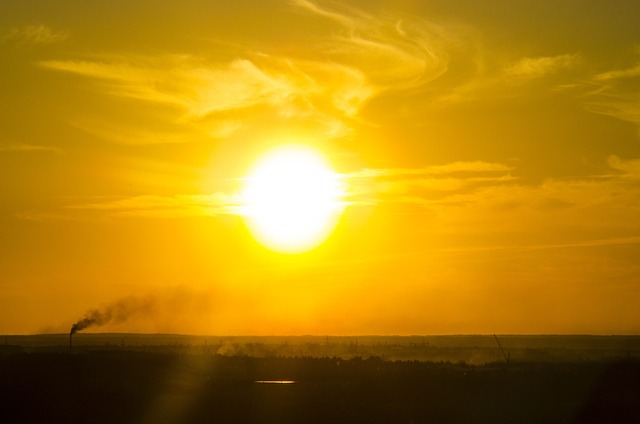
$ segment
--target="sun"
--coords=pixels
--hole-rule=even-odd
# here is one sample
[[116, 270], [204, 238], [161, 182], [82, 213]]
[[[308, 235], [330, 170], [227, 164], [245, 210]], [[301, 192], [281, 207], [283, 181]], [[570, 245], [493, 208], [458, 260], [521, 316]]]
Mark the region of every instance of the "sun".
[[342, 186], [339, 175], [333, 171], [324, 156], [318, 151], [308, 147], [297, 145], [289, 145], [277, 149], [264, 156], [257, 164], [247, 178], [242, 196], [243, 210], [249, 229], [256, 240], [269, 249], [283, 253], [303, 253], [320, 245], [332, 232], [344, 207]]

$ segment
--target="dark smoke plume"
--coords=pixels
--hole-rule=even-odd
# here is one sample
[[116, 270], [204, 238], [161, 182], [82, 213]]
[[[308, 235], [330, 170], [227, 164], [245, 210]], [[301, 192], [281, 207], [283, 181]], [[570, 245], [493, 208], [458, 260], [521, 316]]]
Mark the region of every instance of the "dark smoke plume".
[[100, 309], [94, 309], [89, 311], [79, 321], [72, 325], [70, 332], [70, 336], [89, 327], [102, 326], [111, 323], [121, 323], [126, 321], [133, 316], [138, 315], [148, 315], [153, 313], [156, 308], [156, 299], [151, 296], [146, 298], [127, 298], [119, 300]]

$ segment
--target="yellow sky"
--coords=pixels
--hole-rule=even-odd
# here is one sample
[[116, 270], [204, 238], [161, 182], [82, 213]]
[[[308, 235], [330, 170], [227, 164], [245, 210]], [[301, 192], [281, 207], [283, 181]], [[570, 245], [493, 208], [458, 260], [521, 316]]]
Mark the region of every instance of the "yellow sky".
[[[264, 335], [269, 334], [640, 333], [640, 25], [640, 3], [630, 0], [611, 2], [556, 1], [390, 0], [336, 2], [299, 0], [183, 1], [26, 1], [0, 3], [0, 333], [64, 332], [90, 308], [127, 304], [131, 314], [92, 330]], [[312, 251], [293, 255], [270, 251], [255, 240], [239, 212], [244, 181], [258, 161], [276, 147], [295, 142], [321, 151], [345, 185], [345, 208], [329, 238]]]

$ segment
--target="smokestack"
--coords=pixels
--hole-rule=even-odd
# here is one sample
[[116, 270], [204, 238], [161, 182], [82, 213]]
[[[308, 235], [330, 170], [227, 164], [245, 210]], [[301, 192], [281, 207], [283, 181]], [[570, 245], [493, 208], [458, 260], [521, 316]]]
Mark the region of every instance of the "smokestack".
[[69, 334], [69, 351], [71, 351], [73, 347], [72, 344], [72, 338], [75, 333], [99, 322], [100, 318], [100, 314], [96, 311], [92, 311], [88, 316], [83, 318], [76, 323], [72, 325]]
[[72, 338], [74, 334], [78, 331], [83, 328], [81, 324], [85, 321], [83, 320], [82, 320], [77, 323], [73, 324], [70, 330], [69, 335], [69, 351], [71, 352], [73, 347], [72, 344]]

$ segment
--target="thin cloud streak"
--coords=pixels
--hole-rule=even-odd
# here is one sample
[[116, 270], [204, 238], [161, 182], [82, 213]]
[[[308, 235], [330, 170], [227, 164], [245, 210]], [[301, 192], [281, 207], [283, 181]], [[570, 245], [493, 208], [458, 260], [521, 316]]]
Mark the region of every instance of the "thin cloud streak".
[[583, 95], [586, 109], [591, 112], [608, 116], [634, 124], [637, 128], [640, 136], [640, 92], [637, 87], [638, 82], [640, 79], [640, 64], [636, 66], [624, 69], [616, 69], [600, 73], [591, 77], [586, 85], [589, 91]]
[[241, 204], [240, 195], [231, 195], [219, 192], [212, 194], [166, 196], [146, 195], [113, 199], [106, 199], [88, 203], [84, 203], [67, 206], [66, 209], [100, 212], [110, 216], [121, 217], [127, 216], [168, 218], [181, 217], [212, 216], [230, 214], [237, 214]]
[[347, 174], [347, 178], [370, 178], [391, 176], [436, 175], [471, 172], [505, 172], [513, 170], [514, 167], [504, 164], [479, 161], [461, 161], [443, 165], [435, 165], [418, 168], [396, 168], [372, 169], [366, 168], [362, 170]]
[[48, 146], [36, 145], [25, 143], [0, 143], [0, 152], [18, 152], [35, 153], [46, 152], [53, 153], [58, 155], [63, 153], [62, 149], [56, 147]]
[[528, 78], [532, 79], [541, 77], [574, 67], [582, 60], [579, 54], [564, 54], [562, 55], [543, 57], [529, 57], [523, 58], [512, 64], [504, 71], [507, 76], [522, 78]]
[[636, 179], [640, 179], [640, 159], [624, 160], [615, 155], [609, 156], [608, 162], [609, 166], [614, 169], [623, 173], [621, 176], [624, 178], [635, 180]]
[[[370, 204], [381, 202], [427, 204], [433, 204], [434, 200], [419, 194], [426, 190], [433, 195], [433, 191], [442, 192], [456, 192], [468, 187], [507, 183], [516, 179], [508, 174], [486, 176], [487, 173], [503, 173], [514, 168], [508, 165], [478, 161], [471, 161], [417, 168], [366, 169], [346, 174], [339, 174], [340, 179], [344, 182], [346, 190], [343, 200], [346, 205]], [[230, 215], [244, 216], [242, 195], [237, 192], [229, 193], [217, 192], [209, 194], [180, 194], [171, 196], [149, 195], [109, 198], [98, 198], [65, 206], [62, 210], [54, 212], [44, 212], [30, 211], [20, 215], [27, 219], [45, 220], [49, 217], [60, 219], [65, 216], [65, 211], [82, 211], [110, 217], [154, 217], [161, 218]], [[454, 176], [461, 173], [472, 175], [464, 176]]]
[[[557, 179], [548, 179], [539, 185], [533, 186], [515, 182], [520, 179], [509, 172], [515, 169], [505, 164], [478, 161], [462, 162], [418, 168], [367, 169], [339, 175], [345, 185], [344, 204], [351, 206], [362, 206], [378, 204], [406, 204], [428, 208], [448, 219], [460, 215], [460, 219], [495, 219], [495, 215], [516, 213], [524, 216], [519, 220], [509, 219], [510, 222], [524, 222], [529, 214], [536, 216], [564, 210], [567, 217], [577, 212], [586, 217], [584, 210], [597, 215], [611, 213], [625, 207], [632, 209], [640, 189], [634, 182], [640, 178], [640, 165], [637, 160], [623, 160], [616, 156], [610, 156], [609, 164], [613, 172], [605, 176], [599, 174], [593, 178]], [[138, 216], [171, 218], [193, 216], [242, 215], [242, 195], [238, 192], [229, 193], [218, 192], [209, 194], [181, 194], [170, 196], [148, 195], [97, 199], [68, 205], [61, 211], [38, 214], [31, 210], [30, 215], [51, 216], [65, 215], [64, 211], [81, 211], [112, 217]], [[469, 213], [470, 208], [476, 212]]]
[[467, 252], [502, 251], [525, 251], [558, 249], [571, 248], [584, 248], [609, 246], [632, 245], [640, 244], [640, 236], [630, 236], [628, 237], [622, 237], [606, 239], [597, 239], [580, 241], [568, 243], [532, 244], [533, 245], [507, 245], [491, 246], [469, 247], [454, 248], [434, 249], [430, 251], [445, 253]]
[[71, 125], [87, 133], [113, 143], [127, 145], [144, 145], [167, 144], [176, 144], [192, 142], [195, 138], [194, 135], [202, 137], [202, 134], [193, 134], [183, 131], [176, 131], [172, 132], [166, 131], [156, 131], [135, 127], [120, 125], [116, 125], [96, 120], [78, 120], [72, 121]]
[[448, 194], [460, 192], [475, 187], [488, 186], [498, 184], [506, 184], [518, 178], [508, 173], [515, 168], [504, 164], [479, 161], [462, 161], [441, 165], [435, 165], [418, 168], [399, 168], [365, 169], [343, 175], [349, 186], [348, 195], [348, 202], [353, 205], [369, 205], [379, 203], [400, 203], [422, 205], [431, 205], [441, 201], [443, 192]]
[[63, 42], [69, 38], [69, 33], [65, 31], [55, 30], [44, 25], [24, 25], [26, 26], [15, 27], [9, 30], [1, 39], [6, 42], [8, 41], [23, 45], [51, 44]]
[[604, 81], [621, 79], [630, 78], [640, 77], [640, 65], [631, 68], [619, 70], [614, 70], [605, 72], [594, 76], [594, 79], [600, 81]]

